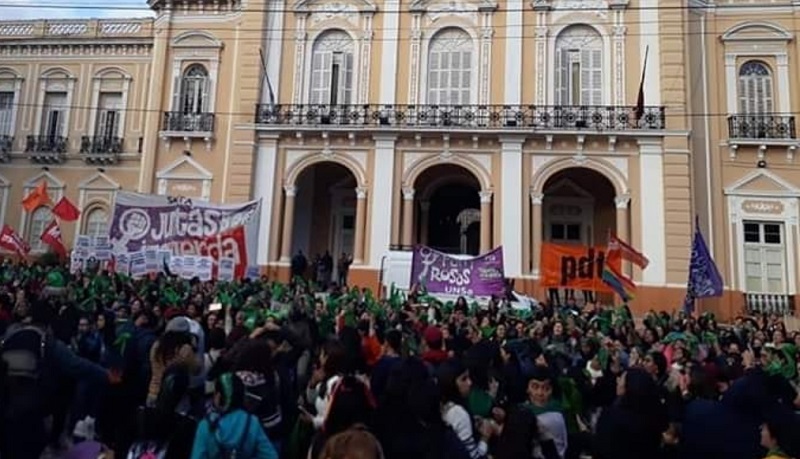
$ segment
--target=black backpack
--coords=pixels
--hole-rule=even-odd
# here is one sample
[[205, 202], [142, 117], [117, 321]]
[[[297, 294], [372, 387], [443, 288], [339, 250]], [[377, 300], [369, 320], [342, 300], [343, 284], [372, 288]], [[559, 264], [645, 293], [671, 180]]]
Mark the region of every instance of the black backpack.
[[23, 326], [9, 331], [0, 343], [0, 360], [2, 364], [4, 386], [2, 395], [5, 414], [12, 416], [34, 412], [43, 412], [46, 405], [44, 392], [41, 387], [41, 379], [47, 347], [47, 335], [43, 330], [32, 326]]

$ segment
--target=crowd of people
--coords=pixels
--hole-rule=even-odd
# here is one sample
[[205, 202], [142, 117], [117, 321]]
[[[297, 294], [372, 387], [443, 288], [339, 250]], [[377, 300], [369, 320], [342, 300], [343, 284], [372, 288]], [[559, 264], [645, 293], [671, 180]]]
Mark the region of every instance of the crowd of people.
[[713, 316], [657, 312], [635, 319], [628, 308], [572, 301], [521, 308], [500, 297], [481, 305], [463, 298], [443, 304], [418, 289], [403, 295], [394, 289], [379, 299], [369, 291], [332, 284], [321, 286], [297, 278], [287, 285], [264, 278], [222, 283], [185, 280], [164, 273], [137, 280], [100, 270], [72, 275], [65, 267], [7, 263], [0, 266], [0, 459], [29, 459], [41, 457], [95, 458], [290, 459], [481, 459], [626, 459], [630, 458], [721, 459], [800, 458], [798, 427], [798, 333], [788, 334], [780, 316], [742, 316], [728, 324], [718, 323]]

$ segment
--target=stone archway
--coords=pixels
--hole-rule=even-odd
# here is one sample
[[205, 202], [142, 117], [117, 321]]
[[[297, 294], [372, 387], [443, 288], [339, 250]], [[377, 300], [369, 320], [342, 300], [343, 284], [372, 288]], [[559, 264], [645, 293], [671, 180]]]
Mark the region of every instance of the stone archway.
[[[306, 257], [309, 267], [306, 274], [320, 282], [337, 281], [340, 257], [351, 258], [354, 265], [363, 264], [366, 232], [365, 223], [367, 189], [360, 185], [359, 178], [350, 167], [334, 161], [320, 161], [312, 163], [288, 176], [284, 192], [285, 200], [281, 249], [281, 262], [289, 262], [300, 253]], [[327, 268], [324, 273], [312, 268], [317, 257], [324, 259], [324, 264]]]
[[479, 177], [472, 171], [460, 165], [450, 163], [434, 165], [423, 170], [415, 176], [411, 186], [407, 186], [403, 191], [403, 245], [408, 247], [418, 244], [424, 244], [447, 253], [476, 255], [491, 249], [491, 191], [485, 190]]

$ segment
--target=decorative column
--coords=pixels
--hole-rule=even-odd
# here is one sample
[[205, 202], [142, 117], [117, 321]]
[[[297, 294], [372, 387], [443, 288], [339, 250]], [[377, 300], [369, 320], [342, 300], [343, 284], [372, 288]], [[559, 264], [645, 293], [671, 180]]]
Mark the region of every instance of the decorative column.
[[489, 190], [484, 190], [479, 192], [480, 198], [480, 254], [484, 254], [490, 251], [492, 243], [491, 239], [492, 229], [492, 223], [491, 208], [493, 191]]
[[430, 201], [422, 201], [420, 204], [420, 243], [424, 245], [428, 244], [428, 236], [429, 221]]
[[359, 265], [364, 263], [365, 231], [366, 209], [366, 202], [367, 188], [363, 187], [358, 187], [355, 189], [357, 201], [355, 227], [355, 242], [353, 258], [353, 264]]
[[415, 189], [408, 187], [402, 189], [403, 196], [402, 217], [402, 238], [401, 243], [404, 248], [410, 248], [413, 244], [412, 240], [413, 234], [413, 225], [414, 199]]
[[[616, 214], [616, 234], [619, 239], [626, 242], [629, 242], [629, 221], [628, 210], [630, 199], [630, 195], [620, 195], [615, 198]], [[623, 261], [621, 268], [623, 273], [630, 276], [631, 270], [631, 266], [629, 262]]]
[[295, 198], [297, 191], [297, 186], [284, 186], [285, 196], [281, 248], [281, 253], [280, 262], [290, 262], [292, 255], [292, 244], [293, 224], [295, 205]]
[[532, 264], [532, 272], [534, 276], [538, 276], [540, 269], [541, 248], [543, 236], [542, 206], [543, 200], [543, 194], [533, 191], [530, 192], [531, 206], [531, 232], [532, 238], [531, 242]]

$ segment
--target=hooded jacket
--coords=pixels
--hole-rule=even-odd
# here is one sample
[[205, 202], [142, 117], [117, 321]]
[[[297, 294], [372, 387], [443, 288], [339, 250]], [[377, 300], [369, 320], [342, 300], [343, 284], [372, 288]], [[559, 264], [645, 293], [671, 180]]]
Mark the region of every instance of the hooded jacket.
[[[212, 415], [204, 419], [198, 426], [190, 459], [218, 459], [222, 450], [237, 450], [237, 457], [244, 459], [278, 459], [278, 455], [272, 444], [264, 432], [258, 419], [243, 410], [235, 410], [220, 417]], [[212, 424], [217, 425], [212, 431]]]

